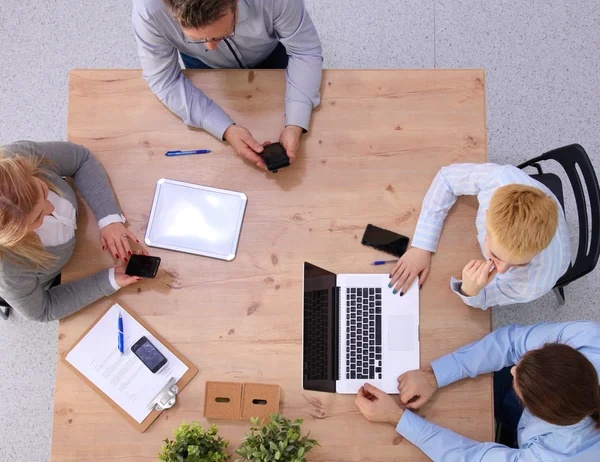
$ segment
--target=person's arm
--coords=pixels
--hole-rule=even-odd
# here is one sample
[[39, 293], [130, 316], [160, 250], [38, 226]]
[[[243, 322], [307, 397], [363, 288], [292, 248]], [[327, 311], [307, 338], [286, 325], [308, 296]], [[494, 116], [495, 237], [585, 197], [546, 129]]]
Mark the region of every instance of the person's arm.
[[481, 374], [498, 371], [505, 367], [515, 365], [527, 351], [540, 348], [547, 343], [557, 342], [570, 345], [574, 348], [584, 350], [588, 356], [593, 355], [600, 357], [600, 325], [592, 322], [584, 321], [561, 323], [542, 323], [529, 326], [522, 326], [515, 324], [499, 328], [482, 339], [465, 346], [454, 352], [434, 360], [431, 364], [439, 388], [467, 377], [473, 378]]
[[396, 428], [397, 432], [417, 447], [435, 462], [518, 462], [554, 460], [555, 454], [551, 453], [538, 441], [526, 449], [513, 449], [506, 446], [490, 442], [482, 443], [465, 437], [445, 428], [428, 421], [406, 409]]
[[530, 275], [521, 273], [514, 274], [507, 273], [503, 274], [497, 274], [491, 282], [475, 296], [467, 296], [461, 291], [462, 281], [452, 277], [450, 284], [451, 290], [461, 297], [464, 303], [470, 306], [485, 310], [489, 307], [506, 305], [518, 303], [524, 303], [535, 300], [549, 291], [553, 287], [554, 281], [547, 287], [540, 287], [532, 282]]
[[46, 290], [42, 287], [37, 277], [32, 270], [14, 270], [12, 275], [4, 274], [0, 281], [0, 292], [7, 303], [27, 319], [42, 322], [48, 322], [61, 319], [72, 314], [102, 298], [115, 293], [117, 289], [113, 285], [108, 270], [102, 271], [79, 280], [56, 286]]
[[144, 77], [153, 93], [166, 105], [169, 110], [181, 118], [186, 125], [203, 129], [222, 141], [224, 132], [233, 122], [229, 116], [213, 101], [209, 98], [188, 79], [183, 75], [178, 59], [178, 51], [172, 44], [163, 37], [152, 22], [150, 18], [138, 11], [134, 5], [132, 16], [133, 28]]
[[432, 252], [436, 252], [444, 221], [449, 211], [455, 203], [458, 196], [465, 195], [477, 195], [485, 185], [492, 173], [501, 167], [495, 164], [455, 164], [442, 168], [435, 177], [423, 201], [420, 215], [413, 238], [412, 246]]
[[286, 126], [292, 125], [301, 127], [304, 131], [308, 130], [312, 111], [320, 102], [320, 89], [322, 73], [322, 50], [320, 41], [315, 27], [307, 12], [303, 1], [291, 0], [275, 0], [273, 13], [274, 29], [280, 41], [285, 47], [289, 56], [288, 66], [286, 70], [285, 117]]

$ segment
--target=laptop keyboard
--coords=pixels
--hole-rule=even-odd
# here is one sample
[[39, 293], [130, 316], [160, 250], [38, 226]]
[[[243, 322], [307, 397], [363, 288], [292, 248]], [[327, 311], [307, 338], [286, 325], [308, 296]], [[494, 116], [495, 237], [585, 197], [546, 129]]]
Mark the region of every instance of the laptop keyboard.
[[327, 350], [328, 332], [328, 290], [322, 290], [308, 291], [304, 292], [304, 323], [310, 328], [304, 329], [307, 334], [304, 343], [304, 352], [305, 372], [307, 380], [326, 380], [328, 377], [327, 365], [328, 366]]
[[382, 288], [347, 288], [346, 339], [346, 379], [382, 379]]

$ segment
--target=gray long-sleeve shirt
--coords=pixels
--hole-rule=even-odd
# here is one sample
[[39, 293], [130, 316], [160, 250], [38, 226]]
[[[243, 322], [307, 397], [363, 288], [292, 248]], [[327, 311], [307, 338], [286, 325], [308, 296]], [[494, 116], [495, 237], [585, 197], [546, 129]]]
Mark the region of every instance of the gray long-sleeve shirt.
[[[225, 42], [221, 41], [215, 51], [209, 51], [204, 44], [191, 43], [162, 0], [133, 0], [132, 22], [144, 77], [152, 90], [165, 105], [188, 125], [204, 129], [221, 140], [225, 131], [233, 122], [223, 110], [182, 74], [178, 59], [178, 51], [201, 60], [212, 68], [240, 68], [234, 55]], [[264, 60], [281, 41], [290, 57], [286, 72], [286, 90], [285, 99], [286, 125], [296, 125], [308, 130], [312, 110], [319, 104], [322, 67], [322, 50], [319, 38], [302, 0], [239, 0], [238, 20], [235, 30], [235, 36], [227, 39], [244, 66], [250, 68]]]
[[[109, 280], [108, 269], [81, 279], [51, 288], [52, 282], [71, 257], [75, 243], [74, 238], [65, 244], [45, 248], [48, 252], [57, 257], [50, 269], [42, 270], [14, 262], [7, 258], [0, 258], [0, 296], [15, 310], [28, 319], [45, 322], [61, 319], [96, 301], [102, 297], [113, 294], [115, 290]], [[109, 215], [122, 213], [118, 205], [105, 171], [90, 151], [82, 146], [66, 142], [46, 142], [40, 143], [24, 141], [4, 147], [11, 155], [35, 156], [51, 161], [40, 166], [46, 177], [77, 210], [77, 201], [74, 191], [62, 177], [70, 177], [98, 220]]]

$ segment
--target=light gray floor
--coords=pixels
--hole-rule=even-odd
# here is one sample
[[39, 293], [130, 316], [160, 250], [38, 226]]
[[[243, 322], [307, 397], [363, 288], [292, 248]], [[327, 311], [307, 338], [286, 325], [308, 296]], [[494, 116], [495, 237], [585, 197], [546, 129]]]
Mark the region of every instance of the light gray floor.
[[[306, 0], [323, 42], [326, 68], [485, 68], [487, 73], [487, 97], [490, 161], [515, 164], [555, 147], [575, 142], [583, 144], [600, 172], [599, 108], [600, 104], [600, 2], [593, 0], [402, 0]], [[67, 72], [73, 67], [134, 68], [139, 65], [130, 29], [130, 2], [123, 0], [46, 0], [0, 1], [0, 144], [20, 139], [59, 140], [66, 137]], [[0, 410], [3, 431], [0, 440], [0, 461], [49, 461], [57, 326], [28, 323], [15, 316], [0, 324], [3, 352], [0, 356], [0, 395], [5, 398]], [[567, 304], [559, 308], [551, 294], [529, 305], [494, 310], [494, 327], [512, 322], [529, 323], [541, 320], [557, 321], [577, 319], [600, 320], [598, 271], [567, 287]]]

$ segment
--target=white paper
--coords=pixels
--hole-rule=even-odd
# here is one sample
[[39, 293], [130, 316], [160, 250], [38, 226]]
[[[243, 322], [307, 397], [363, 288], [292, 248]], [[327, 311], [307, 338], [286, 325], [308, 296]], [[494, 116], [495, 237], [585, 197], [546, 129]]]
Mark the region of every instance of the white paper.
[[[95, 385], [140, 424], [149, 414], [148, 406], [153, 398], [163, 389], [172, 376], [177, 381], [188, 371], [188, 367], [154, 337], [119, 305], [115, 304], [111, 308], [76, 346], [71, 350], [66, 359]], [[131, 346], [139, 340], [143, 335], [168, 359], [166, 364], [158, 373], [152, 373], [131, 350]], [[124, 355], [118, 351], [118, 314], [122, 313], [124, 336]]]

